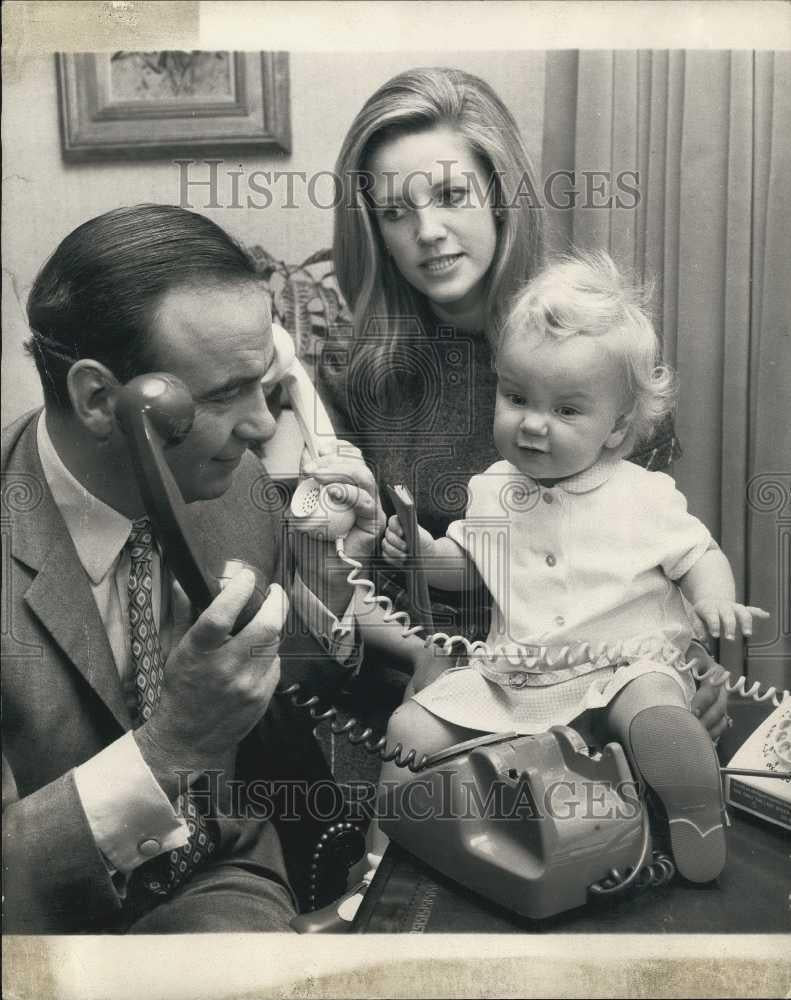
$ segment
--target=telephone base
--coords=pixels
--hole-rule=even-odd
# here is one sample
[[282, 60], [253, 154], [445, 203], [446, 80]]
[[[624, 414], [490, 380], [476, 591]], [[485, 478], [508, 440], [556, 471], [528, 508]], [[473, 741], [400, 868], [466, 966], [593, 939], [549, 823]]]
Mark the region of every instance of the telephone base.
[[536, 736], [507, 736], [477, 745], [459, 745], [456, 756], [444, 753], [407, 783], [381, 791], [378, 812], [383, 833], [407, 850], [439, 871], [514, 912], [537, 920], [585, 904], [591, 886], [609, 878], [612, 870], [634, 869], [650, 851], [643, 806], [621, 745], [610, 742], [599, 755], [591, 756], [577, 734], [567, 727], [559, 726]]

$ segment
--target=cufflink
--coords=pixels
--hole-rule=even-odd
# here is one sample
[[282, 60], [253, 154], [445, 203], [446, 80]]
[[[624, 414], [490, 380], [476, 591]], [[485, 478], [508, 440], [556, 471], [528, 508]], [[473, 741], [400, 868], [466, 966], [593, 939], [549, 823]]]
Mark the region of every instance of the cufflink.
[[145, 857], [150, 858], [154, 857], [161, 852], [161, 844], [157, 839], [149, 838], [138, 843], [138, 852]]

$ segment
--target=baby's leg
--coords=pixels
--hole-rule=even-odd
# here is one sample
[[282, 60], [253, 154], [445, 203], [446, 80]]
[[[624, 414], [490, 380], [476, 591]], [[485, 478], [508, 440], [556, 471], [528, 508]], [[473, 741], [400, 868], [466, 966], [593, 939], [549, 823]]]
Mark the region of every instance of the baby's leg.
[[[404, 749], [401, 755], [402, 760], [412, 747], [416, 750], [415, 763], [424, 755], [429, 755], [470, 739], [483, 735], [482, 731], [474, 730], [451, 724], [430, 713], [415, 701], [407, 700], [392, 714], [387, 731], [387, 749], [393, 749], [397, 743], [401, 743]], [[380, 774], [380, 788], [393, 786], [413, 779], [416, 775], [407, 767], [400, 767], [392, 761], [383, 763]], [[388, 842], [375, 817], [369, 827], [367, 841], [369, 853], [381, 856]]]
[[650, 673], [635, 679], [623, 688], [608, 707], [606, 720], [609, 733], [622, 743], [637, 775], [654, 790], [666, 810], [669, 822], [672, 849], [677, 868], [684, 877], [695, 882], [706, 882], [716, 878], [724, 866], [726, 853], [721, 782], [718, 759], [711, 739], [701, 723], [689, 710], [680, 687], [672, 678], [660, 673]]

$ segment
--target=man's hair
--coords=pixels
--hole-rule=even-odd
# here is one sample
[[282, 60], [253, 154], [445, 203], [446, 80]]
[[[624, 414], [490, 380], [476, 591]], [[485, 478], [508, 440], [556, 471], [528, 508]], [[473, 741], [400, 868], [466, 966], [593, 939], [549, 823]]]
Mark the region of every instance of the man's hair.
[[255, 268], [245, 251], [221, 228], [203, 215], [172, 206], [148, 204], [114, 209], [80, 225], [62, 241], [40, 271], [28, 296], [27, 313], [32, 336], [24, 346], [35, 360], [47, 404], [68, 409], [67, 372], [80, 359], [94, 359], [105, 365], [122, 384], [156, 366], [151, 345], [152, 320], [164, 295], [175, 288], [220, 283], [241, 283], [258, 280]]
[[536, 344], [535, 337], [562, 340], [571, 336], [596, 337], [620, 367], [628, 399], [633, 408], [629, 431], [620, 451], [627, 454], [633, 445], [648, 438], [656, 425], [675, 406], [676, 380], [672, 369], [661, 363], [661, 348], [646, 307], [647, 293], [624, 278], [608, 254], [602, 251], [589, 253], [581, 252], [560, 256], [549, 262], [512, 300], [499, 345], [501, 351], [505, 343], [520, 337]]

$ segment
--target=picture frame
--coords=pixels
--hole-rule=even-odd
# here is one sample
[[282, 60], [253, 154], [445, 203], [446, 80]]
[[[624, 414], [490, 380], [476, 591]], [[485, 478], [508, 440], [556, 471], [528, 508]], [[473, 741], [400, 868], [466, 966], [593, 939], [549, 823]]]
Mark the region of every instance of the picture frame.
[[100, 159], [132, 159], [185, 155], [207, 155], [237, 151], [266, 150], [287, 154], [291, 152], [288, 52], [168, 52], [56, 53], [61, 130], [62, 156], [68, 163]]

